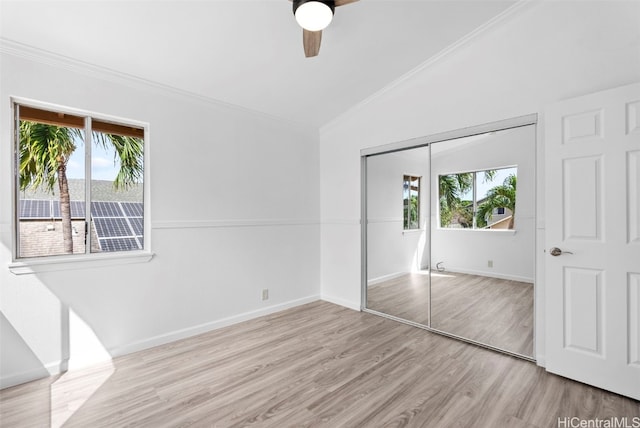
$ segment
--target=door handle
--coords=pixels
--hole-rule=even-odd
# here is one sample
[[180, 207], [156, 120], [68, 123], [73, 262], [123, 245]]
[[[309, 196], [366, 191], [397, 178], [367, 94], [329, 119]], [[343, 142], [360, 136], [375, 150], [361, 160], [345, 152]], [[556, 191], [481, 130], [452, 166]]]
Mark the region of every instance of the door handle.
[[568, 251], [564, 251], [559, 248], [555, 247], [554, 247], [550, 249], [550, 254], [553, 256], [559, 256], [563, 254], [573, 254], [573, 253]]

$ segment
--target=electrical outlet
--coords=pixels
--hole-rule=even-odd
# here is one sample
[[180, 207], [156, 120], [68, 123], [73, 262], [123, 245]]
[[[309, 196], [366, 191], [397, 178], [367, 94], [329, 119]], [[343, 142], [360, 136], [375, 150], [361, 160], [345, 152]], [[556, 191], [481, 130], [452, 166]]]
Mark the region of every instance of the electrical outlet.
[[269, 298], [269, 290], [267, 289], [263, 289], [262, 292], [262, 300], [268, 300]]
[[487, 265], [490, 268], [494, 267], [493, 266], [493, 260], [488, 260]]

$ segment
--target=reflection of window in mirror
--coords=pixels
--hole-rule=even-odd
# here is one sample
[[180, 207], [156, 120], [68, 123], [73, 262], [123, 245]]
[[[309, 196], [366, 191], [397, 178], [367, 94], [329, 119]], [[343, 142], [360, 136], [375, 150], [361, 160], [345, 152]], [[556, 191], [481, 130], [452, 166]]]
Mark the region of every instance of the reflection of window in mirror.
[[439, 176], [439, 201], [440, 227], [454, 229], [476, 229], [495, 230], [514, 229], [514, 224], [516, 201], [517, 166], [448, 174]]
[[403, 175], [403, 230], [415, 229], [419, 229], [420, 211], [420, 190], [421, 176]]

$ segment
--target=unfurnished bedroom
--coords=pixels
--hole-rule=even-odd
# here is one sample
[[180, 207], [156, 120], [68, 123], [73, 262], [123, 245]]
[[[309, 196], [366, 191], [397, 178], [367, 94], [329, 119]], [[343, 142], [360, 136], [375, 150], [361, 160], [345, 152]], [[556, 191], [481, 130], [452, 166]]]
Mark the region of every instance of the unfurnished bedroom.
[[640, 2], [636, 0], [0, 0], [0, 427], [474, 427], [640, 427]]

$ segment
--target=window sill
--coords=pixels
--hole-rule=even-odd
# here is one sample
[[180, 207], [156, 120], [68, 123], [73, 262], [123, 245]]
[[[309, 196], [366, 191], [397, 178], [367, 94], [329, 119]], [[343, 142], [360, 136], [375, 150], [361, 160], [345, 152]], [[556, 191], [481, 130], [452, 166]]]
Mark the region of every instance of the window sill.
[[403, 229], [402, 233], [403, 235], [408, 234], [416, 234], [421, 233], [426, 231], [426, 229], [422, 228], [418, 228], [420, 229]]
[[10, 272], [16, 275], [31, 274], [36, 274], [44, 272], [49, 272], [93, 268], [135, 263], [142, 263], [150, 261], [155, 254], [145, 251], [136, 251], [132, 252], [113, 254], [101, 254], [65, 256], [52, 256], [45, 259], [26, 259], [13, 262], [8, 265]]
[[438, 227], [437, 231], [447, 231], [460, 232], [483, 233], [493, 233], [498, 234], [515, 235], [517, 231], [516, 229], [482, 229], [460, 228], [446, 228]]

